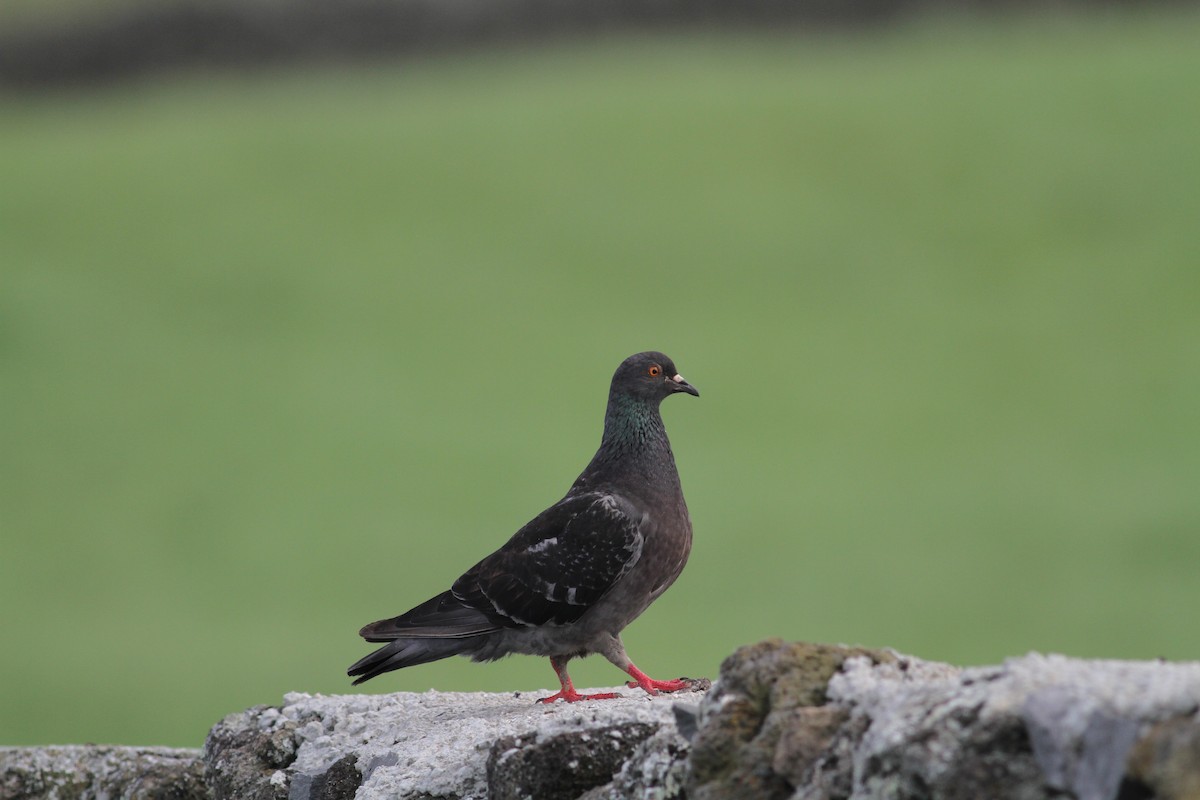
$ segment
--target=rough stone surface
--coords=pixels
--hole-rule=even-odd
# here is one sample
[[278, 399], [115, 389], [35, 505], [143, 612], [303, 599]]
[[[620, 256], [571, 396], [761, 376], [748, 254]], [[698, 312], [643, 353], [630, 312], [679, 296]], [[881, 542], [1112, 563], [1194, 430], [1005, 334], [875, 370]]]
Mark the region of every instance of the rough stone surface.
[[[826, 704], [829, 680], [849, 658], [862, 657], [870, 663], [893, 662], [899, 657], [891, 651], [802, 643], [786, 643], [776, 639], [741, 648], [723, 662], [719, 679], [701, 704], [697, 734], [692, 743], [686, 790], [692, 800], [729, 797], [786, 798], [793, 794], [796, 779], [819, 767], [816, 755], [827, 751], [842, 716], [813, 713], [813, 708]], [[783, 734], [799, 724], [804, 731]]]
[[1148, 729], [1131, 751], [1127, 762], [1128, 768], [1119, 796], [1123, 800], [1139, 800], [1143, 798], [1176, 798], [1180, 800], [1200, 800], [1200, 716], [1192, 713], [1155, 724]]
[[673, 705], [681, 695], [653, 697], [621, 687], [621, 699], [571, 704], [540, 705], [529, 695], [439, 692], [333, 696], [289, 694], [281, 708], [262, 707], [230, 716], [212, 730], [206, 746], [206, 759], [215, 799], [244, 797], [307, 800], [346, 798], [513, 798], [517, 797], [574, 798], [609, 783], [641, 745], [662, 729], [675, 730]]
[[279, 778], [296, 757], [295, 723], [283, 716], [277, 707], [258, 706], [228, 716], [211, 729], [206, 740], [204, 754], [205, 778], [216, 798], [241, 798], [245, 800], [283, 800], [288, 797], [287, 785]]
[[206, 800], [209, 795], [203, 780], [203, 769], [200, 750], [79, 745], [74, 746], [27, 748], [0, 748], [0, 798], [7, 800], [30, 800], [45, 798], [138, 798], [142, 800]]
[[1200, 800], [1200, 663], [1089, 661], [1032, 654], [996, 666], [962, 669], [880, 650], [770, 640], [742, 648], [726, 660], [711, 691], [653, 697], [621, 687], [622, 699], [541, 706], [530, 695], [497, 694], [287, 695], [281, 707], [261, 706], [231, 715], [212, 728], [201, 762], [196, 751], [91, 747], [0, 749], [0, 799], [131, 798], [293, 800], [505, 800], [524, 797], [575, 800], [979, 800]]
[[[997, 666], [947, 671], [940, 679], [913, 681], [916, 663], [872, 666], [856, 658], [830, 682], [830, 698], [871, 721], [855, 754], [855, 790], [866, 796], [885, 796], [895, 787], [916, 786], [920, 790], [892, 796], [1032, 798], [1072, 796], [1082, 800], [1106, 800], [1117, 797], [1133, 749], [1161, 721], [1182, 716], [1193, 718], [1200, 703], [1200, 663], [1089, 661], [1031, 654]], [[1193, 775], [1200, 763], [1192, 762]]]
[[635, 797], [641, 800], [683, 800], [686, 761], [688, 742], [675, 727], [662, 726], [658, 731], [639, 745], [610, 783], [591, 790], [581, 796], [579, 800], [628, 800]]
[[493, 744], [487, 765], [488, 800], [520, 800], [526, 796], [543, 800], [574, 800], [587, 791], [608, 784], [630, 758], [638, 746], [656, 732], [657, 726], [644, 723], [630, 723], [544, 737], [535, 732], [517, 737], [504, 737]]
[[1031, 654], [994, 667], [960, 669], [883, 651], [789, 643], [773, 640], [740, 649], [723, 664], [720, 679], [701, 704], [688, 764], [687, 796], [693, 800], [748, 798], [935, 800], [1045, 800], [1070, 797], [1079, 800], [1200, 799], [1200, 663], [1089, 661]]

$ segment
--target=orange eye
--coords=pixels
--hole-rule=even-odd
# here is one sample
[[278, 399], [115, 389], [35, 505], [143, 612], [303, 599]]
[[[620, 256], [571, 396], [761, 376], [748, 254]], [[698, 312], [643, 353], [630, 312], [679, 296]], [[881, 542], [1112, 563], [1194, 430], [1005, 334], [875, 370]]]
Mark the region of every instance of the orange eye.
[[662, 368], [658, 365], [652, 365], [648, 370], [648, 374], [653, 377], [658, 377], [662, 372]]

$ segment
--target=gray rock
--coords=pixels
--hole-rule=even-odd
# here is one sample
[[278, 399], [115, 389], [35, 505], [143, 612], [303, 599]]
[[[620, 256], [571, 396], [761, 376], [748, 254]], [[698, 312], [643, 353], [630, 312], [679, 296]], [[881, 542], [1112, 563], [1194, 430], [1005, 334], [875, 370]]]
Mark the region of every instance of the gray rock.
[[[996, 666], [961, 670], [909, 660], [907, 671], [900, 664], [872, 665], [856, 658], [830, 681], [830, 699], [869, 723], [855, 754], [854, 797], [899, 796], [945, 797], [1048, 798], [1068, 793], [1080, 800], [1109, 800], [1118, 796], [1133, 747], [1156, 722], [1194, 712], [1200, 702], [1200, 663], [1090, 661], [1032, 654]], [[913, 680], [914, 674], [932, 672], [932, 679]], [[894, 795], [897, 786], [920, 789]]]
[[638, 746], [656, 732], [657, 726], [644, 723], [630, 723], [546, 736], [533, 732], [519, 737], [507, 736], [493, 744], [487, 763], [488, 800], [520, 800], [530, 796], [542, 800], [574, 800], [589, 790], [607, 785], [630, 758]]
[[0, 748], [0, 799], [15, 800], [86, 798], [137, 798], [141, 800], [207, 800], [209, 795], [203, 780], [203, 769], [200, 750], [79, 745], [55, 747]]
[[698, 728], [689, 757], [686, 791], [690, 800], [715, 800], [719, 798], [787, 798], [810, 771], [821, 774], [823, 783], [845, 783], [842, 774], [826, 775], [834, 765], [825, 763], [824, 754], [833, 746], [832, 736], [846, 715], [814, 713], [813, 708], [826, 705], [829, 680], [849, 658], [862, 657], [871, 662], [891, 662], [898, 658], [894, 652], [802, 643], [788, 643], [774, 639], [741, 648], [722, 663], [720, 677], [700, 705]]
[[296, 758], [296, 724], [283, 716], [277, 707], [257, 706], [228, 716], [211, 729], [206, 739], [204, 753], [205, 778], [215, 799], [234, 798], [241, 800], [284, 800], [288, 795], [284, 771]]
[[883, 651], [768, 641], [740, 649], [723, 664], [720, 678], [700, 706], [697, 731], [688, 760], [687, 796], [693, 800], [770, 798], [928, 800], [1040, 800], [1066, 796], [1077, 800], [1200, 799], [1200, 663], [1089, 661], [1033, 654], [993, 667], [960, 669]]
[[690, 747], [680, 731], [664, 726], [640, 744], [609, 783], [585, 793], [579, 800], [683, 800], [686, 771], [686, 758]]
[[528, 797], [591, 800], [875, 800], [1200, 800], [1200, 663], [1089, 661], [1033, 654], [990, 667], [961, 669], [882, 650], [768, 641], [743, 648], [726, 660], [711, 692], [651, 697], [632, 689], [616, 700], [545, 706], [514, 694], [287, 695], [281, 707], [260, 706], [228, 716], [212, 729], [203, 752], [147, 748], [87, 747], [0, 749], [0, 796], [3, 800], [89, 798], [305, 800], [505, 800]]
[[249, 797], [306, 800], [397, 798], [578, 797], [586, 791], [607, 784], [644, 742], [665, 727], [674, 735], [673, 695], [650, 696], [621, 688], [623, 698], [589, 703], [540, 705], [530, 695], [438, 692], [332, 696], [288, 694], [281, 708], [259, 708], [226, 717], [210, 734], [206, 747], [206, 760], [215, 800]]
[[1122, 784], [1119, 796], [1122, 800], [1133, 800], [1152, 797], [1167, 800], [1200, 800], [1200, 715], [1194, 712], [1151, 725], [1131, 751], [1127, 760], [1128, 770]]

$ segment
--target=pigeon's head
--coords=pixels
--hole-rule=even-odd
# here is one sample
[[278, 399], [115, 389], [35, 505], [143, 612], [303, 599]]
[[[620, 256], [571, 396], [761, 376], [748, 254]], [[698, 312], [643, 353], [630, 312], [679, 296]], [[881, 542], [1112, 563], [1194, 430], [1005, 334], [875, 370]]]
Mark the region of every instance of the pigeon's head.
[[699, 392], [680, 375], [671, 359], [661, 352], [650, 351], [632, 355], [623, 361], [613, 376], [611, 393], [630, 396], [657, 403], [669, 395], [680, 392], [684, 392], [699, 397]]

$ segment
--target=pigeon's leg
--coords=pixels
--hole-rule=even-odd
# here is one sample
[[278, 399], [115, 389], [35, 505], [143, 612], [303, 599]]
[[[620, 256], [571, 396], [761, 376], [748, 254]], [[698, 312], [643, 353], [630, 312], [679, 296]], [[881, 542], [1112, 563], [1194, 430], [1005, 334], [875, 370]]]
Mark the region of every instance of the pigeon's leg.
[[692, 687], [692, 683], [685, 679], [662, 681], [652, 679], [636, 667], [628, 657], [619, 636], [612, 636], [610, 641], [606, 642], [600, 652], [613, 664], [635, 679], [625, 684], [630, 688], [640, 687], [650, 694], [655, 695], [661, 692], [672, 692]]
[[574, 687], [566, 668], [569, 657], [551, 657], [551, 663], [560, 681], [561, 688], [559, 692], [536, 701], [540, 703], [552, 703], [560, 699], [568, 703], [583, 700], [591, 700], [612, 699], [621, 696], [616, 693], [602, 693], [586, 695], [578, 693]]

